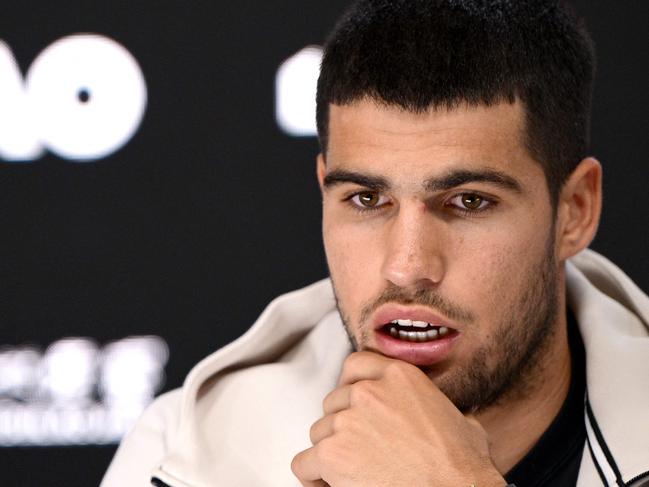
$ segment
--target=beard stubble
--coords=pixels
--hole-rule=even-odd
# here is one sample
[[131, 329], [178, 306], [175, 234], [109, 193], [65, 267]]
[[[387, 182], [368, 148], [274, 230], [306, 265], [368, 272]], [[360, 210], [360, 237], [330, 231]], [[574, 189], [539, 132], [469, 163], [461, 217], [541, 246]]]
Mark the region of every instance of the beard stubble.
[[[531, 394], [543, 373], [544, 360], [556, 333], [558, 306], [558, 286], [556, 260], [554, 254], [554, 232], [552, 228], [547, 242], [545, 254], [539, 262], [530, 269], [518, 298], [508, 304], [504, 303], [503, 317], [488, 343], [482, 345], [472, 356], [467, 364], [453, 364], [446, 370], [441, 370], [436, 366], [420, 367], [461, 412], [478, 412], [508, 400], [520, 399]], [[360, 323], [366, 323], [373, 311], [386, 302], [424, 305], [442, 312], [449, 319], [470, 324], [474, 319], [473, 314], [450, 302], [431, 289], [423, 288], [408, 291], [391, 285], [379, 297], [364, 307], [360, 314]], [[352, 331], [349, 318], [345, 313], [335, 292], [337, 305], [346, 331], [354, 350], [359, 350], [367, 340], [367, 327], [361, 327], [361, 336], [357, 338]]]

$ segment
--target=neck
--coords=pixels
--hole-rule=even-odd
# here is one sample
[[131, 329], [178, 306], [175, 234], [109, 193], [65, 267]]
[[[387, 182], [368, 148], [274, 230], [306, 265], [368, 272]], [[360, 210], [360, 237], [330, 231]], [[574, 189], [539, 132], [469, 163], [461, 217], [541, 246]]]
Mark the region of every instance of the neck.
[[[477, 418], [491, 439], [491, 454], [495, 465], [502, 474], [507, 473], [530, 451], [558, 414], [568, 394], [571, 378], [571, 360], [567, 330], [567, 318], [565, 312], [559, 314], [552, 343], [547, 352], [538, 375], [535, 379], [537, 385], [524, 397], [518, 397], [508, 402], [506, 401], [478, 414]], [[564, 299], [560, 299], [560, 311], [565, 309]]]

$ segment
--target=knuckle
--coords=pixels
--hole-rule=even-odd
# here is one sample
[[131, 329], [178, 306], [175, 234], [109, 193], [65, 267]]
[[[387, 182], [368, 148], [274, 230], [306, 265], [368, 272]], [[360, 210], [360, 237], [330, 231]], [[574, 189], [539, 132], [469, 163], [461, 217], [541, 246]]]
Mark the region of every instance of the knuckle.
[[354, 353], [352, 353], [348, 355], [343, 364], [343, 370], [353, 370], [358, 366], [360, 361], [362, 361], [362, 355], [358, 352]]
[[350, 419], [348, 414], [344, 411], [338, 413], [333, 416], [332, 421], [332, 427], [335, 432], [338, 432], [347, 429], [350, 423]]
[[327, 465], [330, 460], [335, 460], [338, 456], [336, 450], [336, 442], [331, 438], [329, 437], [322, 440], [315, 448], [315, 455], [319, 463], [322, 464]]
[[312, 424], [310, 428], [309, 435], [311, 443], [314, 444], [317, 437], [318, 431], [318, 427], [319, 422], [315, 422], [317, 423]]
[[338, 393], [338, 390], [333, 390], [326, 395], [322, 402], [322, 408], [324, 412], [328, 411], [332, 406], [334, 404], [335, 398], [335, 394]]
[[291, 470], [294, 475], [299, 478], [301, 473], [300, 463], [301, 461], [301, 455], [300, 453], [296, 455], [292, 458], [291, 465]]
[[411, 372], [411, 370], [414, 366], [406, 362], [399, 360], [394, 360], [387, 365], [385, 371], [386, 376], [392, 378], [401, 379], [408, 376]]
[[372, 381], [368, 380], [364, 380], [356, 383], [351, 386], [350, 393], [350, 400], [352, 404], [361, 404], [366, 403], [373, 400], [376, 396], [376, 386]]

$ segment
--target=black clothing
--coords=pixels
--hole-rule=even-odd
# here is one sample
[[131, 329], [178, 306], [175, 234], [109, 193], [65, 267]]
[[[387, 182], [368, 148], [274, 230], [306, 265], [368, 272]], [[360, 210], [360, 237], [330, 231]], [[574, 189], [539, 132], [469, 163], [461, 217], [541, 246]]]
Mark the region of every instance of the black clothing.
[[519, 487], [575, 487], [577, 480], [586, 438], [586, 431], [584, 419], [584, 402], [586, 386], [585, 373], [585, 352], [574, 315], [568, 311], [568, 329], [572, 363], [571, 382], [568, 394], [560, 412], [529, 453], [505, 475], [505, 479]]

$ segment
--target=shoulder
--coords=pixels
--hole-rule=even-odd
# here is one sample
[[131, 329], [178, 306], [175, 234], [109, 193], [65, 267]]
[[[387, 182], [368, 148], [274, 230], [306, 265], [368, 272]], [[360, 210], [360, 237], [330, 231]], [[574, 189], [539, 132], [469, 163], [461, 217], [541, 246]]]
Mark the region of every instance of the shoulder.
[[146, 409], [134, 427], [123, 439], [101, 483], [101, 487], [123, 487], [149, 485], [151, 473], [158, 465], [168, 451], [168, 446], [173, 443], [180, 414], [181, 390], [177, 389], [160, 396]]

